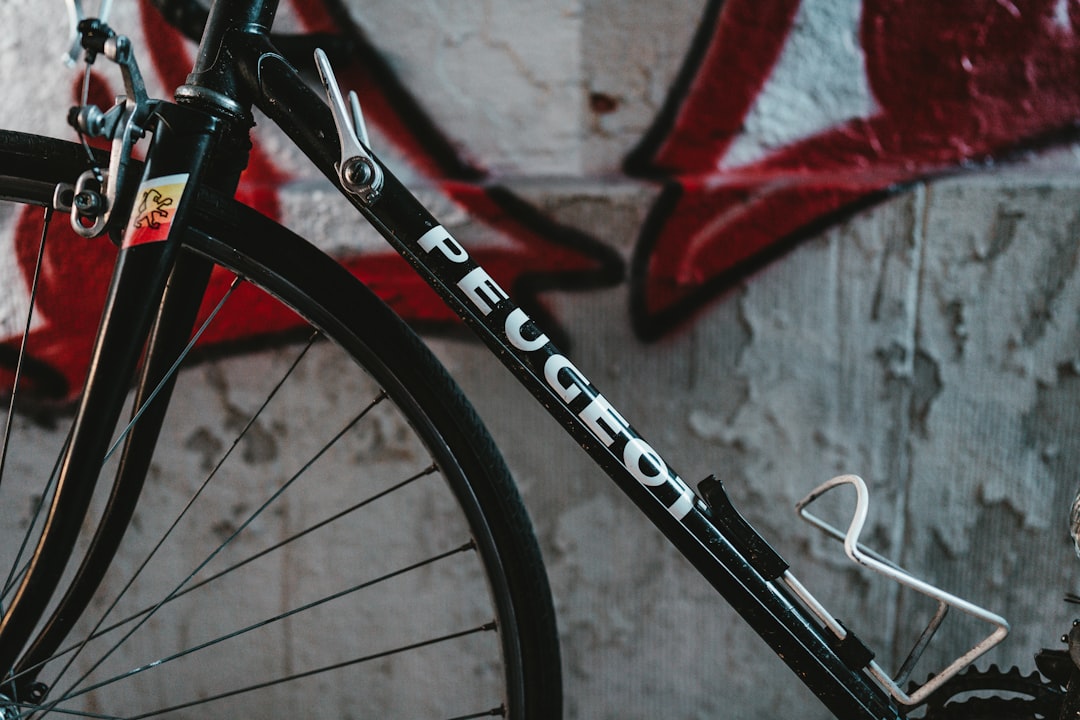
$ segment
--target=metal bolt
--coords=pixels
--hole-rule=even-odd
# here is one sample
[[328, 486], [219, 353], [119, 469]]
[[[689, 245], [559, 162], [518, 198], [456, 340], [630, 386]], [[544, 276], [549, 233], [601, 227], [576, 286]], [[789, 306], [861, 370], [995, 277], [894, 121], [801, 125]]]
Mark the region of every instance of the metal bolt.
[[341, 176], [344, 184], [351, 189], [369, 187], [374, 179], [374, 171], [370, 164], [365, 158], [355, 157], [346, 162], [341, 172]]
[[90, 215], [98, 213], [102, 208], [102, 199], [101, 195], [95, 192], [85, 190], [75, 195], [72, 203], [79, 213], [85, 215]]

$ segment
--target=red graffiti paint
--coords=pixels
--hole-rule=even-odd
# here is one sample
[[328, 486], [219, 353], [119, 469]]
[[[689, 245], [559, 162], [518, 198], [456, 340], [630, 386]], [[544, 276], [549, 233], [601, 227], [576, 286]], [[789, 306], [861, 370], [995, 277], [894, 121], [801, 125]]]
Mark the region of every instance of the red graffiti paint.
[[[475, 258], [503, 284], [514, 289], [521, 305], [553, 327], [553, 321], [540, 303], [537, 294], [546, 289], [610, 285], [622, 278], [622, 262], [616, 253], [581, 232], [559, 224], [506, 189], [490, 185], [483, 170], [464, 162], [353, 24], [341, 6], [332, 1], [299, 0], [295, 4], [306, 31], [350, 35], [353, 52], [334, 61], [340, 81], [364, 96], [365, 115], [442, 193], [467, 212], [471, 219], [494, 230], [507, 242], [472, 251]], [[114, 254], [107, 243], [72, 243], [73, 233], [55, 222], [49, 234], [62, 240], [47, 243], [46, 281], [39, 292], [36, 326], [30, 342], [31, 361], [42, 392], [60, 398], [73, 397], [80, 389], [97, 321], [96, 309], [102, 305]], [[390, 248], [383, 253], [341, 256], [337, 259], [410, 321], [443, 323], [457, 320], [454, 315]], [[246, 289], [234, 296], [199, 342], [204, 346], [276, 335], [298, 323], [295, 317]], [[145, 0], [141, 0], [141, 20], [153, 71], [164, 88], [182, 85], [194, 58], [193, 48]], [[241, 178], [237, 198], [273, 219], [280, 220], [279, 190], [290, 178], [271, 160], [256, 132], [248, 166]], [[15, 231], [21, 269], [29, 286], [41, 227], [28, 215]], [[0, 339], [0, 385], [10, 385], [10, 369], [14, 364], [16, 338]], [[203, 309], [204, 317], [230, 279], [215, 275]], [[112, 95], [101, 85], [90, 101], [108, 108]]]
[[631, 173], [666, 179], [666, 186], [637, 245], [631, 275], [635, 325], [643, 336], [655, 337], [669, 331], [711, 298], [845, 213], [882, 197], [895, 186], [967, 164], [1005, 158], [1015, 151], [1073, 133], [1080, 116], [1080, 85], [1076, 81], [1080, 49], [1077, 3], [1054, 0], [986, 0], [952, 3], [904, 0], [863, 0], [859, 29], [867, 82], [878, 108], [871, 116], [852, 119], [781, 148], [750, 164], [727, 168], [723, 160], [778, 57], [799, 4], [796, 0], [730, 0], [712, 3], [683, 82], [649, 136], [627, 163]]
[[[895, 186], [971, 163], [1006, 158], [1015, 151], [1070, 135], [1080, 117], [1076, 3], [1059, 0], [975, 0], [959, 3], [863, 0], [857, 31], [866, 83], [875, 106], [865, 117], [846, 118], [741, 165], [725, 161], [796, 29], [801, 0], [712, 0], [683, 68], [655, 125], [627, 161], [628, 173], [660, 180], [664, 188], [642, 230], [630, 271], [633, 324], [644, 338], [670, 332], [720, 292], [842, 216], [890, 193]], [[618, 254], [584, 234], [561, 225], [508, 190], [490, 186], [484, 169], [464, 159], [365, 37], [339, 0], [294, 0], [304, 32], [332, 35], [347, 49], [331, 57], [342, 84], [361, 93], [369, 120], [434, 187], [503, 241], [471, 252], [542, 324], [551, 325], [536, 297], [543, 289], [608, 286], [622, 277]], [[50, 395], [67, 397], [79, 389], [111, 263], [112, 249], [107, 243], [83, 242], [57, 227], [47, 243], [29, 373]], [[341, 262], [411, 321], [449, 322], [449, 312], [395, 254], [388, 252], [340, 257]], [[291, 317], [245, 290], [201, 341], [208, 345], [272, 335], [290, 327]], [[143, 0], [141, 15], [154, 73], [166, 88], [183, 83], [194, 49]], [[241, 180], [239, 198], [271, 218], [281, 218], [279, 188], [291, 178], [275, 164], [256, 133], [250, 163]], [[29, 213], [16, 224], [16, 261], [29, 284], [40, 230]], [[113, 94], [100, 81], [93, 83], [93, 101], [107, 107]], [[11, 366], [14, 339], [0, 340], [0, 367]], [[228, 279], [213, 278], [218, 291]]]
[[[353, 48], [348, 57], [331, 57], [341, 86], [355, 90], [363, 101], [365, 118], [444, 194], [473, 218], [510, 242], [503, 246], [469, 249], [474, 259], [514, 293], [520, 303], [549, 326], [556, 324], [536, 297], [540, 290], [558, 288], [604, 287], [622, 279], [622, 262], [617, 254], [586, 234], [560, 224], [504, 188], [492, 187], [485, 169], [468, 160], [454, 147], [355, 24], [341, 0], [295, 0], [294, 6], [307, 32], [341, 35]], [[400, 313], [411, 319], [446, 322], [454, 318], [440, 300], [400, 261], [389, 255], [379, 256], [374, 266], [366, 256], [361, 263], [344, 257], [344, 264], [363, 278]]]

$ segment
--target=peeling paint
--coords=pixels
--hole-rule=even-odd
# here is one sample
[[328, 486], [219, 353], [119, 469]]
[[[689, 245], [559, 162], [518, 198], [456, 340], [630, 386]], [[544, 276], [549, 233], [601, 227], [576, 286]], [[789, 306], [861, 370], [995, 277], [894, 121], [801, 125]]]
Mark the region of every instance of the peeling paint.
[[924, 437], [929, 434], [927, 419], [935, 400], [941, 392], [943, 388], [939, 365], [928, 353], [920, 349], [915, 354], [913, 370], [911, 401], [911, 425], [913, 430]]
[[969, 335], [965, 320], [965, 306], [962, 300], [952, 300], [945, 305], [943, 315], [948, 318], [951, 334], [954, 341], [952, 355], [954, 360], [961, 358], [964, 352], [964, 347]]
[[984, 246], [975, 246], [975, 256], [979, 261], [992, 262], [1011, 247], [1016, 237], [1017, 224], [1024, 218], [1024, 213], [1020, 211], [999, 205], [989, 233], [985, 240]]
[[1080, 421], [1080, 375], [1073, 363], [1058, 366], [1056, 381], [1051, 384], [1039, 382], [1034, 407], [1023, 417], [1024, 443], [1038, 458], [1036, 471], [1043, 475], [1042, 490], [1051, 490], [1050, 495], [1057, 500], [1056, 520], [1050, 520], [1065, 528], [1067, 523], [1068, 495], [1080, 489], [1080, 450], [1073, 430]]
[[1080, 214], [1076, 214], [1060, 234], [1055, 233], [1048, 236], [1049, 245], [1042, 256], [1042, 261], [1034, 271], [1040, 282], [1028, 290], [1028, 299], [1027, 320], [1021, 330], [1021, 339], [1025, 346], [1032, 345], [1042, 338], [1049, 324], [1053, 322], [1058, 298], [1063, 291], [1067, 282], [1076, 274], [1078, 262], [1080, 258], [1080, 243], [1076, 242], [1080, 235]]

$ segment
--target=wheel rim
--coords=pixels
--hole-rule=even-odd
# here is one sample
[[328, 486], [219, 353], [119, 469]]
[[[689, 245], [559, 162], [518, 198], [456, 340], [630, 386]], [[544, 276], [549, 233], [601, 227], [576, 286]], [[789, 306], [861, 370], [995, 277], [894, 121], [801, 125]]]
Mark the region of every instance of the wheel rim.
[[[275, 716], [324, 708], [344, 716], [409, 717], [475, 717], [500, 713], [521, 671], [513, 652], [505, 663], [506, 598], [493, 603], [474, 540], [476, 530], [460, 520], [459, 489], [436, 498], [431, 489], [457, 473], [437, 439], [416, 443], [405, 438], [425, 421], [390, 412], [384, 389], [367, 378], [344, 379], [349, 358], [331, 343], [305, 332], [311, 339], [259, 351], [240, 360], [226, 358], [199, 364], [184, 373], [169, 415], [180, 422], [158, 444], [164, 454], [145, 492], [155, 512], [139, 516], [124, 544], [143, 550], [121, 561], [106, 588], [130, 588], [114, 596], [105, 592], [80, 629], [83, 635], [101, 634], [77, 652], [67, 652], [40, 672], [49, 689], [44, 708], [57, 712], [140, 717], [174, 714]], [[6, 426], [5, 476], [0, 482], [0, 509], [41, 505], [43, 472], [26, 469], [62, 448], [67, 411], [29, 369], [37, 355], [31, 333], [15, 408]], [[274, 390], [279, 380], [334, 376], [334, 394], [304, 399], [305, 390]], [[361, 482], [340, 483], [341, 470], [359, 464], [366, 470], [364, 494], [338, 495]], [[34, 527], [33, 514], [5, 512], [5, 525]], [[4, 543], [10, 565], [18, 569], [23, 560], [16, 543]], [[317, 419], [327, 438], [309, 443], [302, 438]], [[433, 581], [472, 592], [425, 593]], [[378, 519], [378, 525], [360, 532], [360, 512]], [[373, 563], [363, 574], [349, 572], [362, 557]], [[375, 668], [366, 680], [356, 680], [359, 667]], [[9, 477], [37, 478], [25, 489]], [[372, 598], [374, 590], [393, 587], [401, 591]], [[458, 670], [449, 681], [437, 680], [448, 667]], [[348, 653], [321, 653], [332, 646], [348, 646]], [[256, 386], [272, 400], [254, 402]], [[408, 634], [419, 625], [433, 628], [431, 633]], [[494, 597], [507, 593], [496, 576]], [[224, 430], [239, 428], [236, 440], [227, 440]], [[151, 566], [167, 568], [164, 579]], [[111, 648], [123, 636], [122, 650]]]

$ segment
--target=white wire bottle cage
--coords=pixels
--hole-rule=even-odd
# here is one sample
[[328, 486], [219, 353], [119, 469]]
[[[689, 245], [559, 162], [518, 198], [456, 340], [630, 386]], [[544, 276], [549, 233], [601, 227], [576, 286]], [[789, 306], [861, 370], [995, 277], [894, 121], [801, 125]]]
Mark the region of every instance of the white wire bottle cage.
[[[936, 689], [1005, 638], [1010, 627], [1004, 618], [917, 578], [877, 553], [862, 546], [859, 539], [867, 518], [869, 506], [869, 492], [863, 479], [855, 475], [841, 475], [822, 484], [796, 505], [796, 511], [802, 519], [843, 543], [845, 553], [852, 561], [936, 601], [938, 605], [936, 612], [919, 637], [895, 676], [891, 676], [874, 660], [869, 661], [868, 670], [897, 701], [905, 705], [918, 705]], [[935, 673], [932, 678], [909, 695], [899, 686], [906, 683], [916, 663], [945, 618], [951, 607], [992, 626], [992, 631], [969, 650]], [[855, 512], [845, 533], [807, 511], [807, 507], [827, 492], [843, 485], [850, 485], [856, 490]], [[840, 641], [847, 636], [847, 629], [822, 606], [789, 571], [782, 579]]]

